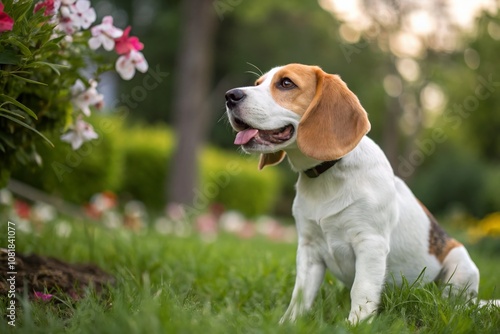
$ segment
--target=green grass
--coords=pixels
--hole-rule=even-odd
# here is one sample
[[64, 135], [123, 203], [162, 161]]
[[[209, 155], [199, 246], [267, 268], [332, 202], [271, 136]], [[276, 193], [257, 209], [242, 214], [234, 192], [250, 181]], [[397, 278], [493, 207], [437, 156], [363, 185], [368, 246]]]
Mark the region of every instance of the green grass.
[[[294, 281], [295, 245], [277, 243], [261, 239], [241, 240], [231, 236], [221, 236], [213, 243], [202, 242], [198, 237], [179, 238], [161, 235], [152, 230], [137, 234], [121, 230], [110, 230], [83, 223], [72, 223], [73, 229], [68, 238], [56, 237], [55, 226], [47, 225], [39, 234], [24, 234], [18, 230], [16, 241], [18, 251], [53, 256], [72, 262], [93, 262], [117, 277], [117, 283], [106, 294], [98, 296], [91, 291], [82, 300], [74, 301], [67, 297], [60, 297], [62, 302], [29, 302], [21, 298], [15, 329], [8, 326], [3, 315], [7, 300], [0, 297], [0, 333], [221, 333], [500, 333], [500, 312], [499, 308], [481, 309], [464, 303], [462, 299], [448, 300], [440, 298], [440, 288], [433, 285], [422, 286], [408, 284], [401, 288], [387, 289], [383, 296], [381, 311], [371, 324], [363, 323], [353, 328], [345, 320], [349, 311], [349, 292], [331, 276], [327, 276], [312, 311], [296, 322], [279, 326], [278, 322], [287, 307]], [[469, 247], [473, 257], [482, 272], [480, 298], [500, 298], [500, 291], [495, 290], [500, 272], [500, 254], [482, 252], [479, 248]], [[0, 224], [0, 231], [5, 231], [7, 226]]]

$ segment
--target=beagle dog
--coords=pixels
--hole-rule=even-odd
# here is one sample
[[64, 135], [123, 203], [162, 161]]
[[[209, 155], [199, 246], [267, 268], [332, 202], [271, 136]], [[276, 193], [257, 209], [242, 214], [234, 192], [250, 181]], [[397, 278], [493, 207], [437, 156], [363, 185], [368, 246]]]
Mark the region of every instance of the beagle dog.
[[259, 169], [280, 163], [286, 156], [292, 168], [299, 173], [293, 210], [298, 234], [298, 246], [296, 262], [296, 280], [290, 304], [281, 321], [292, 320], [310, 309], [328, 269], [350, 289], [351, 305], [348, 321], [354, 324], [373, 316], [381, 300], [381, 293], [385, 282], [401, 284], [404, 278], [410, 282], [417, 280], [422, 273], [422, 282], [440, 281], [451, 285], [451, 293], [465, 290], [470, 297], [475, 298], [478, 292], [479, 272], [464, 246], [446, 234], [423, 204], [418, 201], [404, 182], [396, 176], [382, 150], [366, 135], [371, 126], [366, 112], [355, 95], [337, 75], [327, 74], [320, 67], [295, 64], [274, 68], [259, 78], [254, 86], [231, 89], [225, 94], [227, 113], [231, 125], [237, 133], [234, 143], [248, 153], [260, 153]]

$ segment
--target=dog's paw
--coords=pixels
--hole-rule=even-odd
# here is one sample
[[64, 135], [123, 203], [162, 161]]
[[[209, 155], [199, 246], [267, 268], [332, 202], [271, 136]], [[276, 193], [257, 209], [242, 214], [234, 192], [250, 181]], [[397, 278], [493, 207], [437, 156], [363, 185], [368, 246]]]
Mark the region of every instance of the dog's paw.
[[304, 309], [297, 303], [292, 303], [288, 308], [285, 313], [281, 318], [279, 322], [280, 325], [285, 323], [288, 322], [295, 322], [298, 317], [302, 314], [304, 313]]
[[279, 321], [279, 325], [281, 325], [285, 324], [285, 323], [290, 321], [290, 319], [284, 315], [284, 316], [281, 317]]
[[369, 307], [365, 306], [366, 307], [360, 307], [353, 309], [351, 309], [351, 311], [347, 320], [351, 325], [356, 325], [360, 322], [364, 322], [371, 323], [373, 320], [373, 318], [376, 313], [376, 308]]
[[290, 312], [287, 309], [287, 311], [281, 318], [279, 322], [280, 326], [281, 325], [287, 322], [295, 322], [297, 318], [297, 314], [294, 310]]

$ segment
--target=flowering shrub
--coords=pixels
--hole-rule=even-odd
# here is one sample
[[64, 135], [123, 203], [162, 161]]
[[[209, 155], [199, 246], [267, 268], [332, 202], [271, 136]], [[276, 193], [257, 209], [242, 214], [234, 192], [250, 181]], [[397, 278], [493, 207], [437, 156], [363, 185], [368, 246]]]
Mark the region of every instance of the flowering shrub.
[[[97, 16], [89, 0], [47, 0], [36, 2], [29, 0], [4, 0], [0, 5], [0, 159], [2, 163], [0, 170], [0, 185], [8, 179], [11, 170], [20, 164], [42, 163], [36, 148], [43, 142], [52, 145], [44, 133], [59, 133], [62, 140], [71, 144], [72, 148], [76, 150], [85, 142], [98, 137], [93, 128], [84, 118], [90, 115], [92, 109], [99, 109], [103, 107], [104, 98], [97, 90], [97, 80], [100, 74], [114, 68], [125, 81], [131, 79], [137, 71], [145, 73], [148, 69], [148, 64], [141, 51], [144, 47], [137, 37], [130, 37], [131, 26], [123, 30], [113, 26], [113, 18], [109, 16], [104, 17], [101, 23], [93, 26]], [[116, 62], [114, 66], [109, 60], [109, 56], [94, 51], [102, 47], [106, 51], [116, 51]]]
[[487, 237], [500, 237], [500, 212], [495, 212], [488, 215], [477, 223], [477, 225], [469, 229], [468, 233], [472, 240], [476, 241], [482, 238]]

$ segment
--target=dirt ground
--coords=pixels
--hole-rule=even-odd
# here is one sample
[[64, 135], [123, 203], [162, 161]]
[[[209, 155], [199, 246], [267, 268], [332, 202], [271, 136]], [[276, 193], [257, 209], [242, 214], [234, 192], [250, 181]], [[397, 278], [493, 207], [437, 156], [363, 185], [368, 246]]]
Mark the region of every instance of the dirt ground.
[[[25, 292], [33, 299], [35, 292], [52, 294], [64, 298], [64, 293], [74, 299], [78, 299], [83, 296], [86, 287], [93, 286], [97, 292], [101, 292], [106, 286], [114, 283], [114, 278], [95, 265], [91, 264], [73, 264], [64, 262], [55, 258], [40, 256], [36, 254], [24, 255], [16, 253], [16, 292], [22, 296]], [[10, 287], [6, 281], [8, 277], [4, 268], [7, 268], [8, 258], [7, 253], [5, 249], [0, 249], [0, 263], [2, 263], [2, 270], [0, 273], [0, 296], [6, 296]]]

